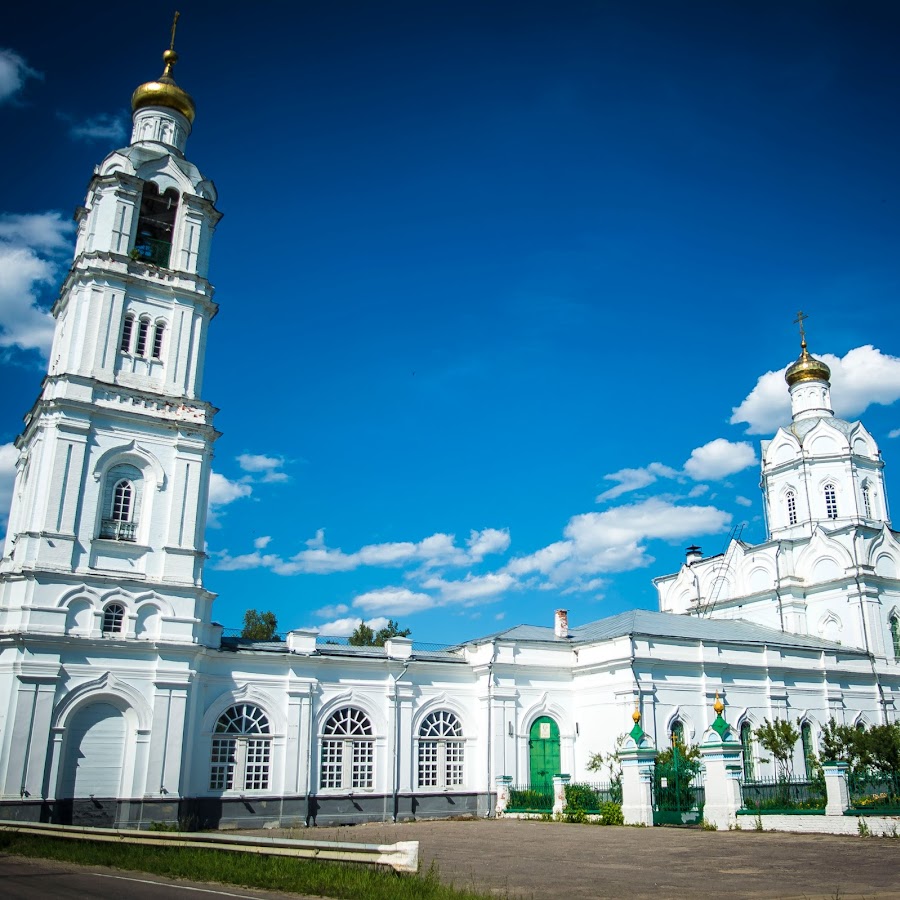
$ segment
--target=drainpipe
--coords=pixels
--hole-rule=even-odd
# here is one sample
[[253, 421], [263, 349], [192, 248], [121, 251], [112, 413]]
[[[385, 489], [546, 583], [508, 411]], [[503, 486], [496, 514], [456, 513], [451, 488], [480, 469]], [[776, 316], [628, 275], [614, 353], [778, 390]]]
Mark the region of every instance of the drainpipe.
[[393, 782], [393, 820], [396, 824], [398, 818], [400, 761], [399, 754], [400, 728], [399, 703], [399, 682], [405, 675], [410, 666], [410, 662], [406, 662], [399, 676], [394, 679], [394, 736], [393, 759], [394, 763]]

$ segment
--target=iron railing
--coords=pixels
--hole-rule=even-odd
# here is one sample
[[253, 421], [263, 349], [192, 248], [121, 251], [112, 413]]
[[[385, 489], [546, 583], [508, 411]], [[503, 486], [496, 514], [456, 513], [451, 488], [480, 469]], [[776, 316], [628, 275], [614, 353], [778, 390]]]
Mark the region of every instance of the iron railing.
[[137, 522], [129, 522], [112, 519], [103, 519], [101, 523], [100, 538], [121, 541], [136, 542]]
[[824, 778], [815, 779], [799, 778], [762, 777], [752, 780], [742, 781], [743, 810], [763, 814], [775, 814], [825, 809], [826, 804], [826, 791]]
[[851, 809], [857, 812], [885, 812], [893, 814], [900, 812], [900, 771], [887, 772], [874, 770], [859, 770], [848, 774], [848, 785]]
[[565, 792], [566, 810], [581, 810], [587, 813], [594, 814], [601, 814], [603, 804], [612, 802], [622, 804], [622, 788], [620, 782], [578, 782], [565, 785]]
[[510, 785], [509, 801], [506, 808], [508, 812], [545, 813], [551, 813], [554, 805], [554, 793], [552, 783], [531, 785]]

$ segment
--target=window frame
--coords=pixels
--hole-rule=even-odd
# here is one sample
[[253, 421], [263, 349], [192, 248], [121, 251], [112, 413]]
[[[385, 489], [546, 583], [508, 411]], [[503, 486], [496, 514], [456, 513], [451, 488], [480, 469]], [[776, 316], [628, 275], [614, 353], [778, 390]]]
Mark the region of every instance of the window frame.
[[371, 717], [359, 707], [348, 705], [335, 710], [323, 724], [320, 735], [319, 768], [319, 790], [323, 792], [371, 792], [375, 790], [376, 775], [375, 764], [375, 735]]
[[132, 350], [132, 344], [134, 337], [134, 325], [136, 317], [134, 313], [130, 312], [124, 316], [121, 332], [119, 346], [119, 353], [131, 354]]
[[106, 605], [103, 609], [103, 615], [101, 623], [101, 635], [105, 637], [108, 636], [115, 636], [123, 634], [125, 630], [125, 619], [127, 611], [124, 605], [117, 600]]
[[143, 315], [138, 319], [138, 330], [135, 345], [134, 356], [141, 358], [147, 358], [148, 339], [151, 321], [149, 316]]
[[892, 642], [894, 657], [895, 661], [900, 662], [900, 615], [894, 611], [889, 617], [888, 621]]
[[153, 335], [150, 344], [150, 360], [161, 361], [163, 352], [163, 345], [166, 329], [166, 322], [163, 318], [154, 323]]
[[755, 762], [753, 750], [753, 729], [751, 723], [746, 721], [741, 724], [739, 732], [739, 737], [742, 748], [742, 755], [743, 759], [742, 772], [743, 780], [750, 782], [755, 780]]
[[796, 496], [795, 491], [791, 489], [786, 492], [785, 497], [785, 503], [787, 514], [788, 526], [795, 526], [798, 522]]
[[826, 518], [830, 520], [834, 520], [838, 519], [837, 489], [835, 484], [830, 481], [823, 486], [823, 492], [825, 507]]
[[[450, 710], [440, 709], [428, 714], [421, 722], [417, 736], [417, 785], [420, 789], [435, 790], [447, 790], [464, 787], [465, 783], [465, 740], [459, 716]], [[427, 770], [428, 776], [423, 776]]]
[[235, 703], [225, 709], [216, 719], [210, 741], [208, 791], [218, 793], [263, 793], [271, 790], [273, 771], [273, 738], [270, 720], [264, 709], [254, 703]]

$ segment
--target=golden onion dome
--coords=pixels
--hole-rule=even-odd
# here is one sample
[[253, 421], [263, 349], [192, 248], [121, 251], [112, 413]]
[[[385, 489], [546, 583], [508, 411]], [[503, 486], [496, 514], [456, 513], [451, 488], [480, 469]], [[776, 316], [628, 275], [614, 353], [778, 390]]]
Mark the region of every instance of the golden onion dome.
[[795, 362], [788, 367], [785, 373], [785, 379], [789, 387], [802, 382], [811, 381], [829, 381], [831, 372], [828, 366], [823, 362], [810, 355], [804, 338], [801, 343], [801, 355]]
[[194, 102], [191, 96], [176, 84], [172, 76], [172, 70], [178, 59], [178, 54], [170, 48], [163, 53], [164, 71], [157, 81], [153, 81], [142, 84], [134, 91], [132, 98], [132, 110], [135, 112], [140, 109], [148, 107], [163, 107], [175, 110], [184, 116], [189, 122], [193, 123], [196, 111]]

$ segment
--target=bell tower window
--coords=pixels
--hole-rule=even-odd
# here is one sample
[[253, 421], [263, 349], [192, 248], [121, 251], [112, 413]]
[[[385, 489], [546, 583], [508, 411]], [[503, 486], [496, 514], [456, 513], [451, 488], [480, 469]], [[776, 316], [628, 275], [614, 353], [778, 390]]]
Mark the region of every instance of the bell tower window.
[[873, 518], [872, 506], [871, 485], [867, 482], [863, 484], [862, 491], [862, 495], [864, 511], [865, 518]]
[[138, 512], [141, 484], [141, 475], [139, 470], [129, 465], [119, 465], [112, 468], [106, 475], [106, 495], [100, 529], [100, 537], [104, 539], [131, 542], [136, 541], [138, 522]]
[[101, 632], [104, 636], [122, 633], [125, 613], [124, 607], [120, 604], [116, 603], [112, 603], [106, 607], [104, 611]]
[[794, 491], [788, 491], [785, 496], [785, 500], [787, 512], [788, 525], [797, 525], [797, 519], [796, 496]]
[[120, 352], [125, 353], [130, 353], [135, 318], [133, 314], [128, 314], [124, 318], [120, 343]]
[[152, 358], [159, 361], [162, 357], [163, 342], [165, 329], [165, 321], [158, 321], [155, 325], [153, 337]]
[[838, 515], [836, 492], [835, 485], [830, 483], [825, 485], [824, 492], [826, 515], [828, 519], [837, 519]]
[[146, 355], [150, 322], [148, 318], [141, 318], [139, 323], [135, 355], [141, 357]]
[[173, 188], [169, 188], [161, 195], [158, 186], [153, 182], [146, 182], [143, 188], [134, 253], [136, 257], [164, 268], [169, 267], [175, 221], [179, 198], [178, 192]]

